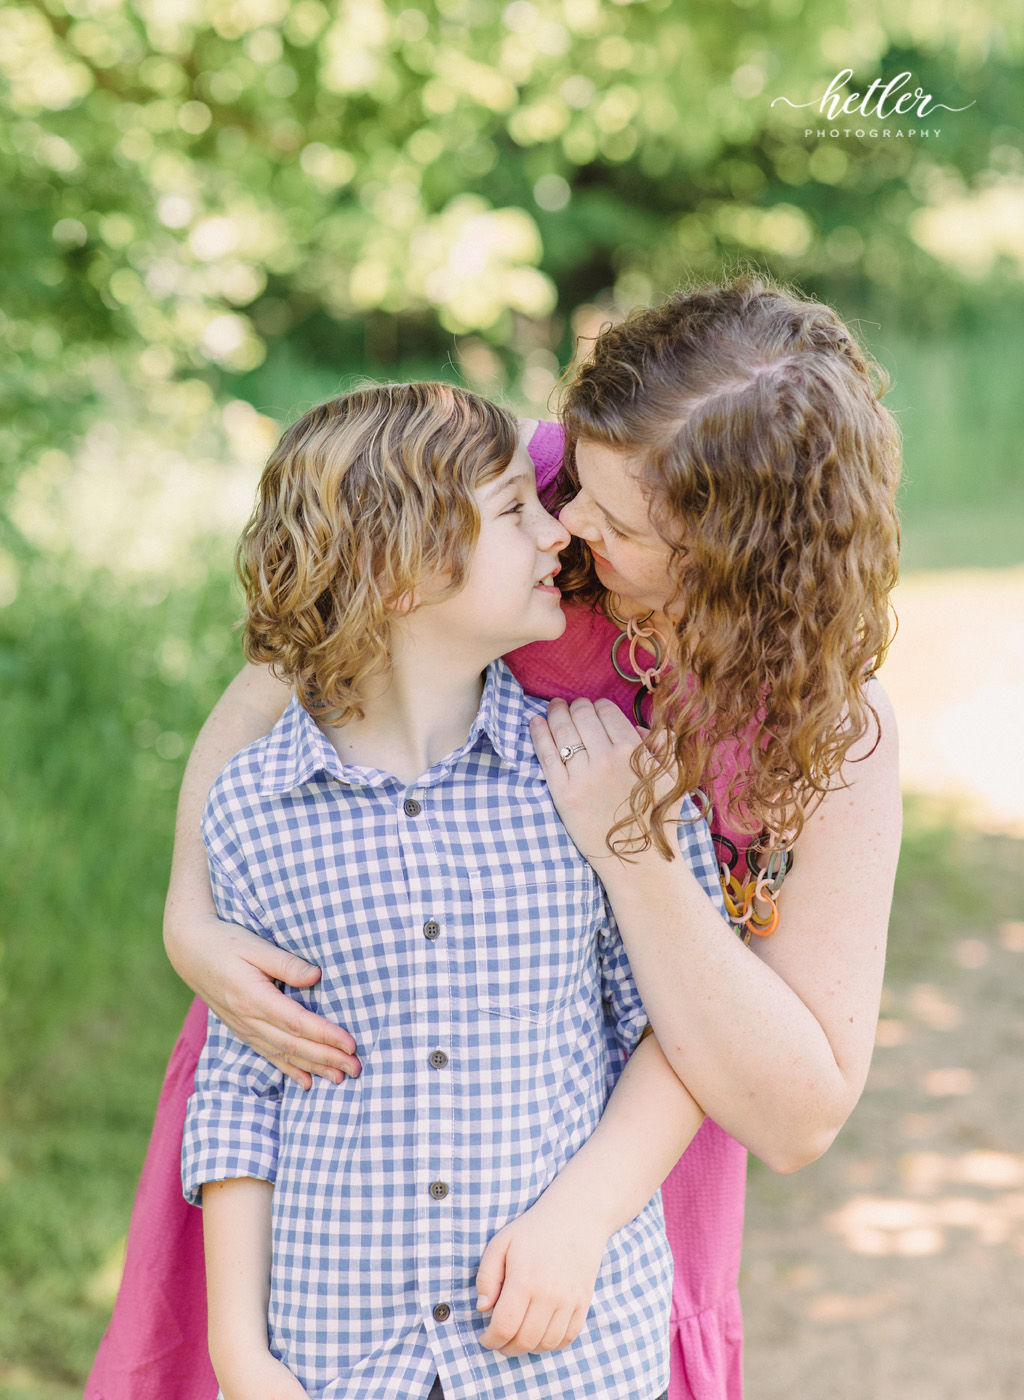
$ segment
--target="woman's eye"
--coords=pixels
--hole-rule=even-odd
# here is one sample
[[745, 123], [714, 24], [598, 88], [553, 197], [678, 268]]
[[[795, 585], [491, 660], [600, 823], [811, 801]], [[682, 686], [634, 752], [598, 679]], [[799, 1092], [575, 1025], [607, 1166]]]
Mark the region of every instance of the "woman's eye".
[[616, 528], [610, 521], [606, 521], [607, 528], [612, 535], [618, 539], [624, 540], [629, 538], [627, 534]]

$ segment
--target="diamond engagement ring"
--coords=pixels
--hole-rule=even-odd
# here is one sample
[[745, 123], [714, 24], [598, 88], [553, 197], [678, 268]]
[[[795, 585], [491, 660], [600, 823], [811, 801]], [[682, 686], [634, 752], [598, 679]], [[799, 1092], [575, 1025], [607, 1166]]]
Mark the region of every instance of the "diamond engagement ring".
[[581, 743], [563, 746], [559, 750], [559, 756], [563, 764], [567, 764], [570, 758], [577, 753], [586, 751], [585, 745]]

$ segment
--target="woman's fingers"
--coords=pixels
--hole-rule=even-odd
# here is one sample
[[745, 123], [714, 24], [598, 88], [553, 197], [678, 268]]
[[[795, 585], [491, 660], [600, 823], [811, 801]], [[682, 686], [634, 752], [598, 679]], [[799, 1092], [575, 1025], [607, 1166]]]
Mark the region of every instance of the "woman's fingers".
[[[317, 1038], [307, 1038], [298, 1034], [283, 1034], [280, 1021], [244, 1019], [218, 1011], [221, 1018], [240, 1038], [306, 1088], [305, 1075], [314, 1074], [340, 1084], [345, 1076], [357, 1077], [361, 1070], [361, 1065], [356, 1053], [347, 1053], [326, 1045]], [[314, 1037], [318, 1035], [320, 1018], [300, 1008], [312, 1020]], [[291, 1069], [299, 1070], [299, 1074], [290, 1074]]]
[[247, 951], [247, 960], [269, 977], [295, 987], [305, 987], [315, 984], [321, 976], [320, 968], [304, 960], [297, 955], [279, 947], [263, 938], [258, 946], [254, 945]]
[[631, 722], [615, 702], [604, 696], [594, 702], [594, 709], [599, 718], [610, 741], [614, 743], [628, 743], [635, 747], [637, 743], [643, 740], [649, 731], [638, 727]]
[[[273, 1056], [267, 1056], [269, 1063], [273, 1064], [280, 1072], [297, 1083], [303, 1091], [311, 1090], [313, 1081], [311, 1074], [296, 1067], [283, 1060]], [[344, 1076], [340, 1076], [335, 1082], [341, 1082]]]
[[563, 700], [557, 699], [550, 702], [548, 710], [548, 724], [557, 748], [583, 742], [587, 753], [597, 761], [608, 755], [609, 751], [621, 747], [630, 752], [637, 746], [642, 737], [614, 702], [603, 698], [595, 702], [580, 697], [568, 705]]
[[335, 1076], [339, 1074], [358, 1075], [361, 1067], [356, 1054], [356, 1044], [348, 1032], [303, 1007], [296, 1007], [296, 1003], [286, 996], [290, 1006], [290, 1013], [283, 1025], [278, 1020], [266, 1027], [273, 1056], [310, 1073], [340, 1082]]
[[[251, 990], [253, 1015], [280, 1032], [273, 1043], [275, 1050], [290, 1059], [294, 1056], [303, 1056], [319, 1063], [322, 1057], [317, 1053], [318, 1047], [324, 1046], [350, 1056], [356, 1049], [352, 1036], [345, 1030], [310, 1011], [278, 990], [269, 979], [279, 980], [298, 987], [313, 985], [320, 978], [320, 969], [262, 939], [260, 947], [247, 947], [245, 956], [250, 965], [263, 975], [258, 985]], [[323, 1063], [335, 1063], [334, 1057], [327, 1057]]]
[[[547, 715], [547, 724], [556, 750], [573, 747], [582, 741], [573, 716], [568, 705], [563, 700], [557, 699], [549, 703]], [[568, 762], [572, 762], [581, 755], [575, 755]]]
[[[248, 983], [236, 988], [231, 1002], [223, 1005], [214, 1004], [212, 1008], [234, 1033], [304, 1087], [311, 1073], [339, 1083], [344, 1075], [357, 1076], [361, 1069], [353, 1037], [345, 1030], [302, 1006], [275, 986], [264, 964], [277, 965], [274, 960], [265, 958], [259, 950], [259, 964], [247, 954]], [[301, 969], [310, 967], [297, 958], [293, 960]], [[282, 953], [271, 945], [265, 944], [271, 952]]]
[[559, 762], [558, 746], [555, 742], [548, 723], [543, 716], [536, 716], [530, 720], [529, 728], [534, 748], [542, 767], [549, 776], [556, 773]]

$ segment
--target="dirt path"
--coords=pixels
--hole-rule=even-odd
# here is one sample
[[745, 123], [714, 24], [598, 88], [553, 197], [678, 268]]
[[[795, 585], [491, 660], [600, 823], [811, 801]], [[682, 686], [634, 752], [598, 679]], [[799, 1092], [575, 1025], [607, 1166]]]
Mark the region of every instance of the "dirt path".
[[[743, 1286], [747, 1333], [746, 1400], [1024, 1400], [1024, 941], [1024, 846], [1006, 840], [992, 845], [1011, 888], [1002, 903], [1020, 911], [1008, 920], [966, 908], [952, 915], [927, 948], [914, 948], [914, 907], [899, 911], [901, 947], [894, 947], [875, 1059], [863, 1100], [833, 1148], [820, 1162], [790, 1178], [776, 1178], [755, 1163], [751, 1171]], [[907, 788], [954, 795], [985, 826], [1024, 835], [1024, 744], [1014, 738], [1024, 719], [1024, 570], [923, 577], [900, 586], [901, 633], [884, 674], [901, 722]]]
[[747, 1334], [747, 1400], [1020, 1400], [1024, 1395], [1024, 1111], [1020, 1067], [1024, 1060], [1024, 923], [1008, 923], [955, 942], [945, 965], [931, 972], [931, 980], [889, 990], [874, 1065], [861, 1104], [827, 1157], [793, 1177], [777, 1178], [758, 1166], [751, 1171], [743, 1286]]
[[954, 795], [980, 825], [1024, 836], [1024, 566], [1000, 570], [971, 570], [911, 575], [897, 589], [893, 598], [900, 626], [881, 674], [894, 703], [900, 727], [903, 782], [907, 792]]

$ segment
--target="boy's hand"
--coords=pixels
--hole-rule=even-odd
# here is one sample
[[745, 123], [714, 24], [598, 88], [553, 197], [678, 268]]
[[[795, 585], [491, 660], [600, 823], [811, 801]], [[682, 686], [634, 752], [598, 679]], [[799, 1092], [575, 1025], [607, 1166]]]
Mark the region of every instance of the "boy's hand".
[[610, 1232], [591, 1213], [573, 1210], [572, 1204], [546, 1193], [528, 1211], [499, 1231], [487, 1245], [477, 1274], [478, 1309], [493, 1313], [480, 1344], [507, 1357], [558, 1350], [570, 1345], [583, 1330], [593, 1294], [595, 1282]]
[[216, 1374], [226, 1400], [309, 1400], [308, 1393], [291, 1371], [268, 1351], [257, 1351], [238, 1363]]

